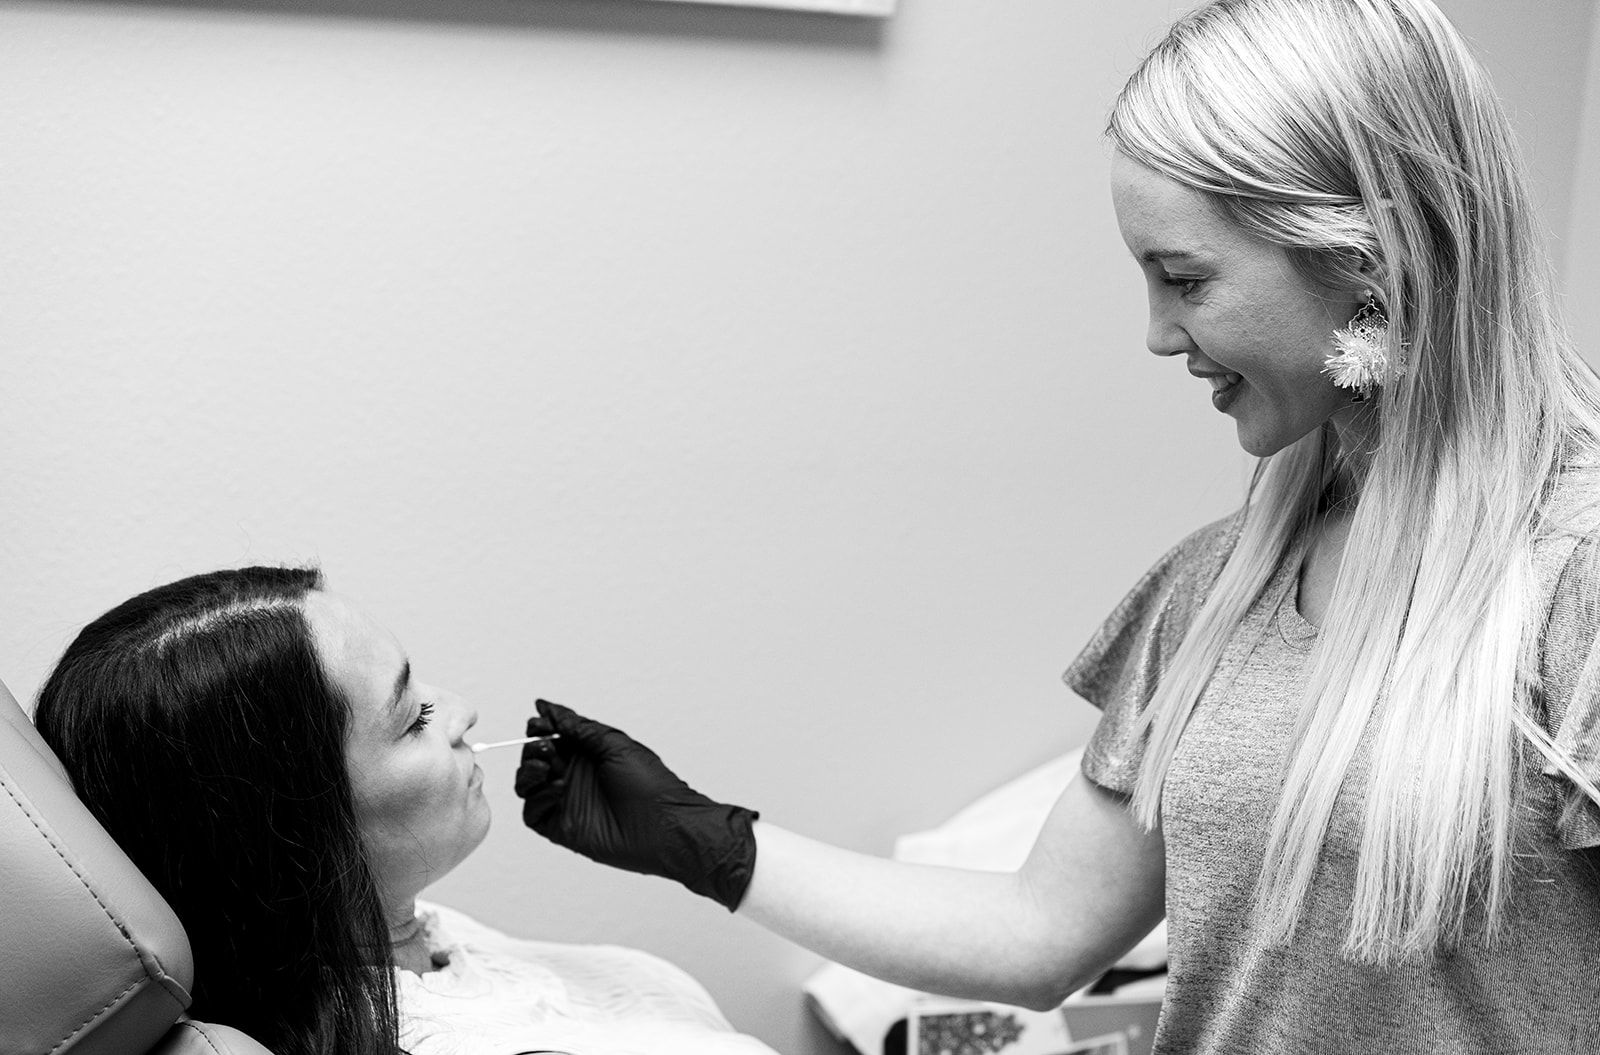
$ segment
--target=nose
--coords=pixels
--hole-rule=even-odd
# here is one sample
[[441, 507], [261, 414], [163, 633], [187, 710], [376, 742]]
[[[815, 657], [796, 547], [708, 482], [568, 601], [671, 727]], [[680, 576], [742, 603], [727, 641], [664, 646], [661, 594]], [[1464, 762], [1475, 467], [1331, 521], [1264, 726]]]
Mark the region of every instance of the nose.
[[1149, 316], [1146, 341], [1148, 350], [1155, 355], [1166, 357], [1188, 353], [1196, 350], [1194, 344], [1186, 330], [1172, 319], [1164, 312], [1152, 305]]
[[455, 726], [452, 732], [452, 743], [462, 743], [466, 734], [478, 722], [478, 713], [476, 708], [467, 703], [459, 697], [452, 697], [455, 713]]

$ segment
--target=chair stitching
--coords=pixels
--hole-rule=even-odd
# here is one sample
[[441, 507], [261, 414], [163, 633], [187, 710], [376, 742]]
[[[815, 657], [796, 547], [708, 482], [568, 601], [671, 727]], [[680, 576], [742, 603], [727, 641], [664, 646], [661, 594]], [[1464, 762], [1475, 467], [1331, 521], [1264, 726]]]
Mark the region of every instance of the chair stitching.
[[[80, 882], [135, 954], [139, 955], [138, 948], [124, 928], [78, 868], [67, 856], [52, 834], [41, 825], [27, 805], [21, 802], [8, 781], [0, 784], [18, 808], [57, 854], [62, 862]], [[142, 983], [136, 980], [78, 1025], [51, 1049], [51, 1053], [58, 1050], [114, 1004]], [[144, 978], [150, 980], [147, 969]], [[140, 956], [141, 966], [144, 959]], [[163, 985], [162, 992], [167, 992]]]
[[137, 947], [125, 932], [124, 928], [78, 868], [67, 856], [52, 836], [50, 832], [40, 825], [26, 805], [16, 796], [10, 785], [6, 783], [5, 788], [8, 794], [37, 830], [46, 840], [62, 861], [90, 894], [127, 943], [137, 952]]
[[120, 993], [113, 997], [103, 1006], [93, 1013], [69, 1033], [62, 1038], [50, 1051], [49, 1055], [60, 1050], [88, 1025], [119, 1001], [130, 992], [141, 984], [138, 980], [128, 986]]
[[217, 1055], [222, 1055], [221, 1049], [217, 1048], [213, 1042], [211, 1036], [197, 1026], [191, 1021], [184, 1021], [177, 1024], [180, 1026], [191, 1030], [198, 1034], [210, 1050], [217, 1053]]

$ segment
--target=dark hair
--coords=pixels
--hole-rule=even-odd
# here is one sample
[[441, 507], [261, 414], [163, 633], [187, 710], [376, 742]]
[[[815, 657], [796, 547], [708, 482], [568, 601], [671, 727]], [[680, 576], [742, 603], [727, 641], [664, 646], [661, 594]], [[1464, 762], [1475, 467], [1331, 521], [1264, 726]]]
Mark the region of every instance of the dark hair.
[[322, 669], [303, 609], [304, 596], [322, 585], [315, 570], [253, 567], [191, 577], [142, 593], [92, 622], [72, 642], [40, 692], [34, 723], [67, 768], [80, 798], [178, 913], [193, 946], [196, 977], [190, 1014], [244, 1030], [279, 1055], [392, 1055], [398, 1050], [395, 984], [388, 960], [388, 931], [357, 823], [344, 751], [349, 705]]

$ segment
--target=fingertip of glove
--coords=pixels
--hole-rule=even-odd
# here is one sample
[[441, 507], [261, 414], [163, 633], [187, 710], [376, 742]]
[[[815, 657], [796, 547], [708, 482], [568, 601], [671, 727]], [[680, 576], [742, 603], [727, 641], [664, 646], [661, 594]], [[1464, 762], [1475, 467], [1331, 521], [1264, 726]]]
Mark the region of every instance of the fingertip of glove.
[[564, 737], [584, 741], [604, 731], [608, 731], [610, 727], [585, 716], [569, 707], [544, 699], [535, 701], [540, 713], [550, 724], [551, 728]]

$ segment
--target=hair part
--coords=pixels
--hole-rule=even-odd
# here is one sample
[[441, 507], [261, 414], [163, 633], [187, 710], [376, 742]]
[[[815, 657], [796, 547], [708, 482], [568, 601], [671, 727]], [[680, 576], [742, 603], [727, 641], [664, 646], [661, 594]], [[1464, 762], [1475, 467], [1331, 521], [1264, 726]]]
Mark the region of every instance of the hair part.
[[322, 587], [317, 570], [253, 567], [192, 577], [140, 594], [90, 623], [71, 644], [42, 688], [33, 720], [60, 758], [85, 804], [176, 911], [189, 936], [197, 970], [190, 1013], [242, 1029], [281, 1055], [394, 1055], [398, 1036], [394, 975], [389, 966], [388, 928], [358, 827], [345, 753], [350, 706], [323, 670], [303, 609], [305, 595]]
[[[1575, 763], [1531, 730], [1542, 618], [1532, 570], [1533, 539], [1546, 530], [1550, 491], [1564, 461], [1600, 452], [1600, 387], [1552, 313], [1552, 281], [1512, 131], [1481, 67], [1431, 0], [1216, 0], [1180, 20], [1140, 65], [1115, 103], [1107, 135], [1131, 159], [1206, 194], [1239, 227], [1284, 249], [1306, 277], [1337, 289], [1373, 288], [1391, 321], [1389, 361], [1408, 365], [1386, 377], [1373, 411], [1378, 434], [1286, 763], [1257, 893], [1272, 935], [1287, 941], [1302, 914], [1342, 785], [1358, 777], [1364, 830], [1344, 952], [1380, 964], [1430, 955], [1463, 941], [1474, 912], [1489, 942], [1503, 921], [1512, 865], [1517, 788], [1526, 744], [1575, 775]], [[1263, 460], [1252, 484], [1240, 540], [1145, 713], [1149, 741], [1133, 806], [1145, 826], [1157, 824], [1167, 771], [1195, 704], [1212, 686], [1223, 652], [1298, 535], [1309, 528], [1332, 482], [1326, 428]], [[1357, 756], [1371, 737], [1370, 768]]]

